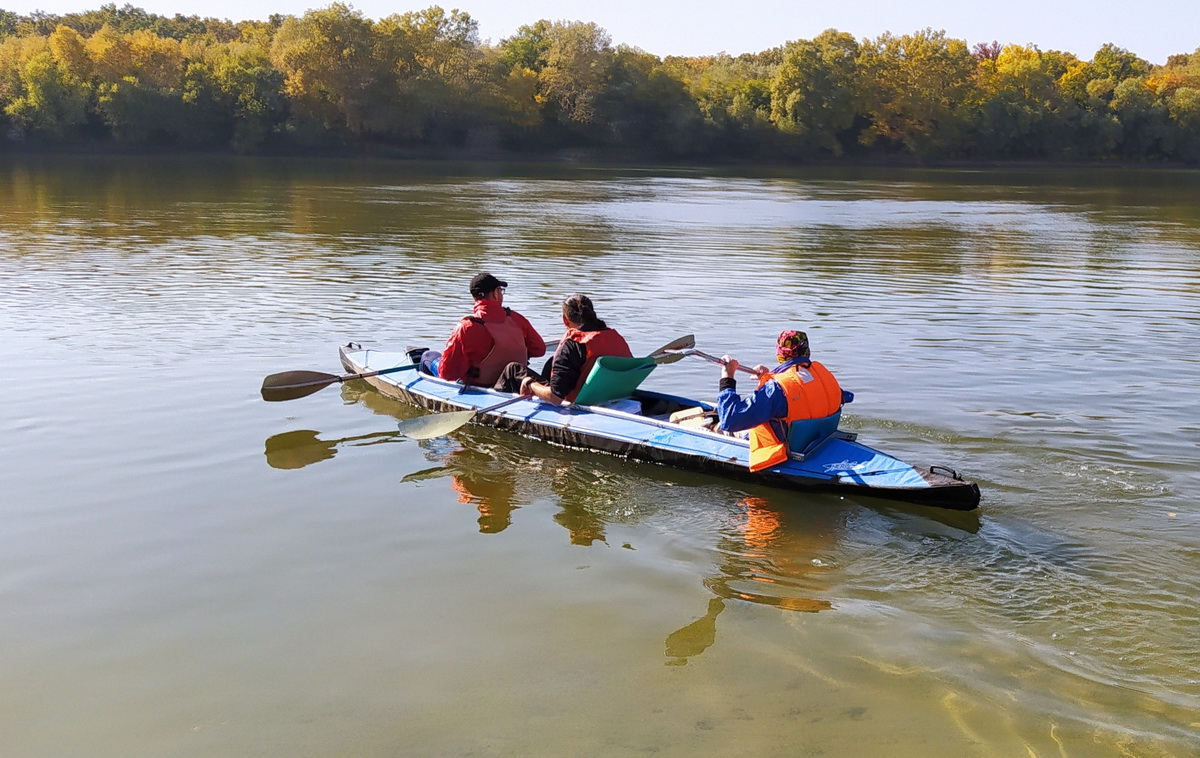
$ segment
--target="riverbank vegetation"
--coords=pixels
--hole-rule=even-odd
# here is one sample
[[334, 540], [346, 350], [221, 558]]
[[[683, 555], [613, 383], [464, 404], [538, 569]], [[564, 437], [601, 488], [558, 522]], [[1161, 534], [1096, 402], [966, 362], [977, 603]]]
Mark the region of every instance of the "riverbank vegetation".
[[0, 151], [51, 145], [94, 149], [193, 148], [259, 152], [380, 150], [423, 155], [571, 155], [693, 161], [979, 160], [1200, 162], [1200, 51], [1175, 55], [1156, 66], [1110, 43], [1088, 59], [1032, 46], [967, 43], [933, 30], [861, 40], [837, 29], [750, 54], [663, 58], [617, 43], [595, 23], [538, 20], [494, 44], [480, 42], [477, 23], [466, 13], [435, 7], [373, 20], [349, 6], [336, 3], [301, 15], [238, 22], [192, 16], [163, 17], [128, 5], [65, 15], [0, 13]]

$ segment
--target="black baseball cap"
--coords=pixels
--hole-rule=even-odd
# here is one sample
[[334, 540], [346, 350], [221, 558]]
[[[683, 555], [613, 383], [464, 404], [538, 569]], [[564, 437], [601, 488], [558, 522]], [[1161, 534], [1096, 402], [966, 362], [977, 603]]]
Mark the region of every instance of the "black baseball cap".
[[477, 275], [471, 280], [469, 290], [473, 297], [477, 298], [482, 298], [499, 287], [507, 287], [508, 283], [500, 279], [489, 273], [485, 272]]

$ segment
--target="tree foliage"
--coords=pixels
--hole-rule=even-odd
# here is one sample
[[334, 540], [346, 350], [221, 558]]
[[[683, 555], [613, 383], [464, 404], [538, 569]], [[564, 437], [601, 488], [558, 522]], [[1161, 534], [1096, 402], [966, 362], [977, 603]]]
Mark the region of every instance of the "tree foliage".
[[853, 144], [855, 136], [851, 132], [862, 109], [859, 61], [861, 48], [851, 35], [830, 29], [813, 39], [789, 43], [771, 85], [771, 119], [778, 127], [799, 137], [805, 152], [823, 151], [840, 156], [848, 143]]
[[954, 155], [961, 143], [959, 137], [966, 120], [963, 106], [968, 102], [976, 63], [964, 41], [947, 38], [944, 32], [927, 29], [910, 35], [898, 36], [886, 33], [864, 45], [862, 56], [866, 109], [872, 123], [863, 138], [867, 143], [905, 151], [919, 156]]
[[972, 45], [933, 29], [861, 40], [834, 29], [757, 53], [665, 58], [614, 42], [605, 30], [592, 22], [535, 20], [494, 45], [480, 40], [477, 22], [466, 12], [434, 6], [372, 20], [348, 4], [337, 2], [296, 16], [275, 15], [263, 22], [155, 14], [127, 4], [68, 14], [0, 12], [0, 145], [73, 142], [212, 146], [238, 151], [295, 150], [307, 145], [538, 152], [582, 148], [615, 155], [700, 160], [836, 160], [847, 156], [918, 160], [956, 159], [1200, 161], [1200, 51], [1176, 54], [1159, 67], [1114, 44], [1103, 45], [1088, 61], [1064, 52], [987, 41]]

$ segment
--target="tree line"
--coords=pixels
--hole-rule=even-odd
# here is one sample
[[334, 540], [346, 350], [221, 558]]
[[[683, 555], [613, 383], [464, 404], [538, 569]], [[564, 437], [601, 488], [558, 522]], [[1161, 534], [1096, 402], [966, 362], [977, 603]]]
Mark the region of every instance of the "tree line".
[[495, 44], [481, 43], [477, 22], [464, 12], [434, 7], [373, 20], [342, 2], [298, 15], [239, 22], [194, 16], [163, 17], [129, 5], [62, 15], [0, 11], [0, 145], [76, 144], [221, 148], [239, 152], [369, 148], [546, 154], [570, 149], [667, 160], [799, 161], [901, 157], [924, 160], [1118, 160], [1200, 162], [1200, 49], [1156, 65], [1109, 43], [1086, 62], [1067, 52], [993, 43], [972, 46], [932, 29], [860, 40], [836, 29], [753, 54], [664, 58], [618, 43], [595, 23], [538, 20]]

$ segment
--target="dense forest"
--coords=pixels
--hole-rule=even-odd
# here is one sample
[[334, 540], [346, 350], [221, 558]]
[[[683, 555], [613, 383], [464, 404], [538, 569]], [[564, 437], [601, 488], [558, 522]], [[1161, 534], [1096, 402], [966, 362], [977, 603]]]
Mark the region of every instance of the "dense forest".
[[159, 16], [129, 5], [66, 15], [0, 13], [0, 150], [53, 146], [125, 149], [176, 147], [258, 152], [377, 150], [429, 155], [570, 154], [663, 160], [814, 161], [845, 160], [1200, 161], [1200, 51], [1171, 56], [1165, 65], [1154, 65], [1115, 45], [1104, 45], [1088, 62], [1066, 52], [994, 43], [970, 45], [933, 29], [861, 40], [836, 29], [753, 54], [663, 58], [617, 43], [595, 23], [538, 20], [493, 45], [480, 42], [477, 23], [466, 13], [434, 7], [373, 20], [347, 5], [337, 3], [302, 15], [238, 22], [193, 16]]

